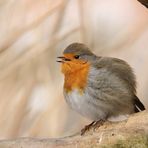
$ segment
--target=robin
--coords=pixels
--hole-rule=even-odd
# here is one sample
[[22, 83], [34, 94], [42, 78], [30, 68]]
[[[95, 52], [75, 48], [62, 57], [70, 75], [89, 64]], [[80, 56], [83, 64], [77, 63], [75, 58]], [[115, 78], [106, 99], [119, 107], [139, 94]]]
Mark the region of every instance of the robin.
[[144, 106], [141, 102], [136, 95], [136, 83], [135, 76], [131, 67], [124, 61], [120, 59], [109, 57], [101, 57], [97, 56], [91, 52], [87, 46], [81, 43], [72, 43], [63, 51], [63, 56], [59, 57], [60, 61], [56, 61], [61, 63], [61, 70], [65, 77], [64, 84], [64, 96], [66, 101], [72, 109], [76, 111], [82, 115], [94, 121], [89, 125], [84, 128], [81, 132], [82, 136], [92, 125], [100, 123], [100, 125], [104, 123], [104, 121], [112, 119], [121, 116], [126, 119], [128, 115], [140, 111], [145, 110]]

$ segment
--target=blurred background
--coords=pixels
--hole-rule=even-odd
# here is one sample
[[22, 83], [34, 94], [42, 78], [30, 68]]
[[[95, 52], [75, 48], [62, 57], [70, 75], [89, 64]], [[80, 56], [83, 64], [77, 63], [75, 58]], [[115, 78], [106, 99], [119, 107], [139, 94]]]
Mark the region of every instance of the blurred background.
[[66, 46], [73, 42], [84, 42], [92, 51], [98, 55], [107, 56], [111, 56], [124, 59], [132, 66], [137, 76], [137, 83], [138, 81], [137, 92], [139, 97], [146, 107], [148, 107], [148, 21], [148, 9], [136, 0], [43, 0], [1, 0], [0, 3], [0, 139], [23, 137], [59, 137], [73, 134], [79, 131], [82, 127], [90, 122], [89, 120], [82, 117], [70, 109], [65, 102], [63, 95], [63, 76], [60, 71], [60, 67], [59, 63], [56, 63], [56, 57], [61, 55]]

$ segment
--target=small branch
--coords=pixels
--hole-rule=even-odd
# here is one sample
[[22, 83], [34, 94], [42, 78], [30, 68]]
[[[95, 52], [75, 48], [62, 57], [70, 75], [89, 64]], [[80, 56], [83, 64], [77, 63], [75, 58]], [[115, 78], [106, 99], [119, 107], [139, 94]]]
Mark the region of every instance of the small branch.
[[106, 122], [104, 125], [97, 129], [92, 129], [89, 131], [83, 136], [81, 136], [78, 134], [74, 136], [71, 136], [63, 138], [47, 139], [27, 138], [22, 138], [11, 140], [1, 140], [0, 143], [0, 147], [2, 147], [9, 148], [7, 147], [16, 148], [39, 148], [48, 147], [55, 148], [53, 147], [60, 148], [79, 148], [100, 147], [107, 147], [109, 146], [110, 148], [115, 147], [141, 147], [146, 148], [148, 144], [148, 111], [144, 111], [139, 113], [131, 115], [128, 120], [116, 123], [114, 123]]

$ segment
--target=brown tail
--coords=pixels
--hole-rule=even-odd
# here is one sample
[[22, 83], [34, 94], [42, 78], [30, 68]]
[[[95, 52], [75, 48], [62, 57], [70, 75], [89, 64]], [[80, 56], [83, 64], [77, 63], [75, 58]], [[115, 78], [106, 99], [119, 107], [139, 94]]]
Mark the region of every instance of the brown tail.
[[135, 94], [134, 99], [134, 105], [135, 109], [134, 107], [135, 111], [135, 112], [139, 112], [145, 110], [145, 107], [144, 106], [137, 96]]

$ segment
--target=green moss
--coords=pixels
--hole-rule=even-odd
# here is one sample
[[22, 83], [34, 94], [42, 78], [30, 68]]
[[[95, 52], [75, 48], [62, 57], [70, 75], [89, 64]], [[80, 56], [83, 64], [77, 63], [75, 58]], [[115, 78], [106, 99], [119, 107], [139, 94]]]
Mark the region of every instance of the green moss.
[[125, 140], [118, 140], [115, 144], [111, 145], [105, 145], [101, 147], [104, 148], [148, 148], [148, 135], [144, 135], [146, 136], [134, 136], [130, 138], [128, 138]]

